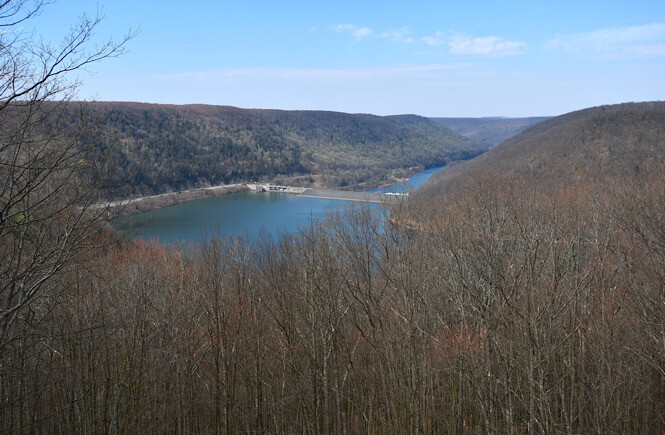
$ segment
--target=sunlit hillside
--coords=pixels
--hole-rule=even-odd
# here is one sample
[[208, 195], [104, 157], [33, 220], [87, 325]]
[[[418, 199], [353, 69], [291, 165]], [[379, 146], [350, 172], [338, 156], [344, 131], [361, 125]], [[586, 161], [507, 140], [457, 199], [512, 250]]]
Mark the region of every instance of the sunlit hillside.
[[[252, 110], [221, 106], [196, 105], [184, 106], [129, 103], [86, 103], [81, 106], [98, 126], [97, 134], [88, 139], [94, 146], [89, 157], [103, 164], [110, 163], [116, 168], [113, 174], [114, 184], [127, 183], [135, 193], [155, 193], [201, 186], [299, 176], [299, 183], [317, 183], [322, 186], [337, 187], [389, 180], [393, 176], [406, 176], [409, 169], [442, 166], [450, 162], [471, 158], [483, 151], [482, 146], [426, 118], [418, 116], [380, 116], [319, 111]], [[79, 111], [81, 105], [71, 105]]]

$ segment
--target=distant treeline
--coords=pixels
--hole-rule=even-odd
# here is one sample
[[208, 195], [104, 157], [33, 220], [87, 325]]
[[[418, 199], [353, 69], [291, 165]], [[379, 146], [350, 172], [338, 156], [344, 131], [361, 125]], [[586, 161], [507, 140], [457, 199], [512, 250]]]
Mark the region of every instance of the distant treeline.
[[305, 175], [316, 175], [316, 181], [325, 186], [342, 186], [380, 180], [394, 174], [402, 175], [405, 168], [442, 166], [449, 162], [471, 158], [483, 150], [480, 145], [426, 118], [413, 115], [382, 117], [371, 115], [316, 111], [247, 110], [230, 107], [197, 105], [181, 106], [129, 103], [72, 103], [72, 121], [82, 112], [98, 127], [84, 139], [83, 146], [90, 146], [89, 159], [110, 172], [111, 177], [106, 179], [110, 193], [115, 185], [131, 185], [131, 194], [156, 193], [200, 186]]
[[488, 148], [492, 148], [509, 139], [517, 135], [530, 126], [549, 119], [549, 117], [509, 118], [495, 117], [484, 117], [482, 118], [431, 118], [432, 120], [449, 128], [459, 134], [472, 139]]

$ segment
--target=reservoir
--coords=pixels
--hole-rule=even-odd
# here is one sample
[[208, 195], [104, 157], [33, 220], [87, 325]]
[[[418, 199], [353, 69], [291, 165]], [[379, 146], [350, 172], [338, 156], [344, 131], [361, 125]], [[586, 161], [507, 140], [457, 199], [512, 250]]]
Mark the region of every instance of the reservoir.
[[[323, 217], [326, 213], [344, 209], [344, 207], [361, 206], [357, 203], [337, 200], [314, 198], [306, 198], [284, 193], [247, 191], [218, 197], [186, 202], [134, 216], [114, 220], [114, 226], [144, 240], [154, 240], [165, 243], [181, 240], [196, 242], [200, 241], [204, 233], [218, 232], [224, 235], [234, 235], [243, 234], [251, 238], [258, 236], [261, 232], [274, 236], [287, 232], [293, 232], [310, 221]], [[432, 168], [413, 175], [409, 181], [393, 185], [380, 189], [373, 189], [372, 192], [401, 192], [417, 188], [441, 168]], [[377, 207], [377, 204], [367, 204], [371, 207]]]

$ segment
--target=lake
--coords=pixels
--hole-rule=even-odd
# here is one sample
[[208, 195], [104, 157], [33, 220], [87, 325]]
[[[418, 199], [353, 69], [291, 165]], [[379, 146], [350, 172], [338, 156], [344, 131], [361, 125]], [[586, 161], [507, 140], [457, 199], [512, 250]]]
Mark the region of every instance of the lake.
[[[263, 231], [273, 237], [285, 232], [293, 232], [313, 219], [321, 218], [328, 212], [342, 209], [350, 204], [346, 201], [312, 198], [302, 198], [291, 194], [247, 191], [218, 197], [186, 202], [134, 216], [118, 219], [113, 222], [114, 226], [129, 233], [134, 237], [146, 240], [154, 239], [162, 243], [166, 243], [181, 240], [196, 242], [200, 241], [204, 232], [211, 233], [218, 230], [222, 234], [234, 235], [243, 234], [253, 238]], [[400, 192], [417, 188], [441, 168], [432, 168], [413, 175], [409, 181], [370, 191], [392, 191]], [[372, 208], [378, 206], [371, 203]]]

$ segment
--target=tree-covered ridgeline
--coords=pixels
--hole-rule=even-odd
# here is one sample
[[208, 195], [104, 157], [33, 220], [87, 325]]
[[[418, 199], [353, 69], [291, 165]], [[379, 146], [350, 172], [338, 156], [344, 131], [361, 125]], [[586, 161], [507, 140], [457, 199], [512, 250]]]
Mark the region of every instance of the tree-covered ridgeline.
[[150, 194], [209, 185], [291, 178], [290, 183], [316, 183], [320, 186], [339, 187], [389, 180], [391, 176], [402, 176], [415, 168], [444, 166], [448, 163], [473, 157], [483, 151], [481, 146], [426, 118], [411, 115], [386, 117], [318, 111], [247, 110], [232, 107], [196, 105], [185, 106], [101, 102], [76, 104], [76, 111], [83, 110], [99, 129], [84, 141], [84, 145], [93, 145], [94, 152], [88, 156], [91, 161], [115, 166], [114, 179], [107, 180], [109, 193], [115, 185], [126, 184], [132, 186], [135, 194]]
[[477, 158], [467, 161], [434, 175], [427, 185], [427, 196], [454, 190], [475, 173], [486, 171], [492, 168], [504, 173], [514, 172], [528, 178], [533, 178], [545, 182], [557, 183], [560, 179], [587, 179], [599, 182], [610, 177], [638, 175], [665, 164], [665, 101], [630, 103], [593, 107], [565, 114], [534, 125]]

